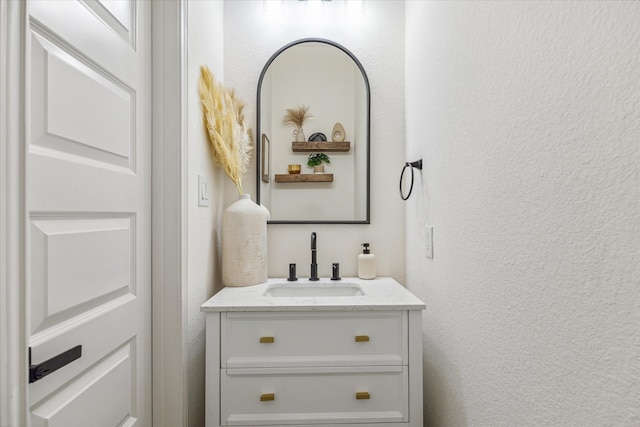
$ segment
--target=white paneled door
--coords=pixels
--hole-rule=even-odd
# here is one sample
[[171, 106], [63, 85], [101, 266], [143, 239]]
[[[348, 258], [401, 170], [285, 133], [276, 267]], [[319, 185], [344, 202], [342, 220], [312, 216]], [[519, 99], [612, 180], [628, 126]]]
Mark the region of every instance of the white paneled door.
[[26, 157], [26, 203], [28, 214], [27, 246], [28, 288], [27, 298], [31, 375], [28, 394], [32, 427], [151, 426], [150, 217], [151, 136], [150, 1], [119, 0], [29, 0], [27, 4], [26, 99], [27, 150]]

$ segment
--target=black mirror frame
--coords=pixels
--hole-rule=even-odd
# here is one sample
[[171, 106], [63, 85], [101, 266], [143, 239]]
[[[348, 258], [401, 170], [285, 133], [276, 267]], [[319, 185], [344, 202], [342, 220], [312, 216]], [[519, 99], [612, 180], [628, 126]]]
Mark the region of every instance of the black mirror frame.
[[[261, 135], [260, 121], [261, 117], [261, 89], [264, 77], [270, 65], [281, 53], [290, 48], [297, 45], [310, 42], [322, 43], [330, 45], [339, 49], [349, 56], [359, 68], [364, 80], [366, 91], [366, 220], [336, 220], [332, 221], [312, 220], [269, 220], [267, 224], [370, 224], [370, 207], [371, 201], [370, 184], [370, 158], [371, 154], [370, 143], [370, 108], [371, 104], [370, 95], [370, 87], [367, 75], [360, 61], [347, 49], [341, 45], [332, 41], [319, 38], [303, 38], [290, 43], [284, 46], [271, 56], [265, 65], [260, 75], [257, 90], [256, 118], [257, 122], [256, 135]], [[256, 161], [256, 165], [256, 202], [260, 205], [260, 194], [261, 178], [260, 161]], [[256, 159], [261, 159], [261, 149], [260, 144], [256, 144]]]

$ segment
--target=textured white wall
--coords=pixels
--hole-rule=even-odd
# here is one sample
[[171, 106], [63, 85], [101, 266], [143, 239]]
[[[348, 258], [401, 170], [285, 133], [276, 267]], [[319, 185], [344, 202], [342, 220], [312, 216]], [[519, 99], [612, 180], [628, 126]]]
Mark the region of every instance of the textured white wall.
[[[189, 427], [204, 426], [204, 407], [205, 327], [204, 315], [200, 311], [200, 306], [213, 295], [214, 289], [221, 288], [221, 278], [217, 247], [219, 226], [223, 208], [223, 194], [224, 180], [228, 180], [220, 168], [214, 168], [211, 159], [211, 152], [203, 126], [201, 105], [198, 90], [199, 67], [207, 64], [217, 80], [223, 81], [223, 2], [215, 2], [185, 1], [187, 11], [188, 49], [186, 98], [188, 102], [187, 120], [188, 148], [188, 259], [187, 263], [188, 301], [188, 360], [189, 368], [188, 407]], [[209, 182], [210, 207], [198, 207], [198, 174], [206, 176]]]
[[[426, 426], [563, 426], [640, 425], [640, 20], [640, 2], [425, 2], [409, 1], [406, 5], [406, 75], [407, 153], [410, 158], [424, 157], [425, 167], [417, 194], [407, 207], [407, 282], [410, 289], [427, 302], [424, 320]], [[434, 225], [434, 260], [424, 258], [422, 225]]]
[[[357, 256], [362, 242], [370, 242], [377, 257], [378, 274], [390, 276], [404, 283], [404, 207], [398, 195], [397, 182], [404, 158], [404, 3], [393, 1], [366, 2], [364, 16], [349, 17], [345, 12], [345, 2], [305, 2], [289, 1], [268, 3], [282, 6], [274, 13], [265, 10], [265, 1], [225, 1], [224, 34], [224, 61], [225, 82], [233, 88], [242, 99], [248, 101], [247, 114], [255, 130], [255, 107], [258, 79], [264, 65], [270, 56], [287, 43], [301, 38], [314, 37], [330, 39], [346, 47], [361, 61], [370, 81], [372, 102], [371, 121], [372, 174], [371, 189], [371, 225], [268, 225], [269, 251], [269, 275], [273, 277], [286, 277], [289, 262], [297, 263], [299, 277], [308, 276], [310, 260], [310, 232], [318, 232], [318, 260], [320, 276], [330, 276], [331, 262], [341, 262], [341, 276], [357, 275]], [[245, 178], [244, 188], [255, 197], [255, 159], [251, 171]], [[224, 197], [227, 204], [235, 200], [235, 196]]]

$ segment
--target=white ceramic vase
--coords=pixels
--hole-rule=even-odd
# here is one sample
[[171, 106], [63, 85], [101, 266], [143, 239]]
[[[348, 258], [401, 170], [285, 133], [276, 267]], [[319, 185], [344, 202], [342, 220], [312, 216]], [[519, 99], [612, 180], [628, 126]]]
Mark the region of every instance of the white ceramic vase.
[[265, 282], [268, 276], [267, 261], [267, 228], [268, 210], [252, 201], [250, 195], [242, 194], [237, 201], [233, 203], [224, 210], [222, 220], [221, 248], [222, 252], [222, 280], [224, 286], [247, 286]]

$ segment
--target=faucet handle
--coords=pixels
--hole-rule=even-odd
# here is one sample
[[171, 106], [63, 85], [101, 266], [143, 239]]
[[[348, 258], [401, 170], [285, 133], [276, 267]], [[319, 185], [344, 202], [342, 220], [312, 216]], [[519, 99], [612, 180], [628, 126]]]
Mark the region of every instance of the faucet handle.
[[296, 276], [296, 264], [294, 263], [290, 263], [289, 266], [289, 275], [287, 279], [289, 281], [297, 281], [298, 279]]
[[339, 263], [333, 263], [332, 266], [332, 275], [331, 280], [338, 281], [336, 280], [341, 280], [339, 270]]

